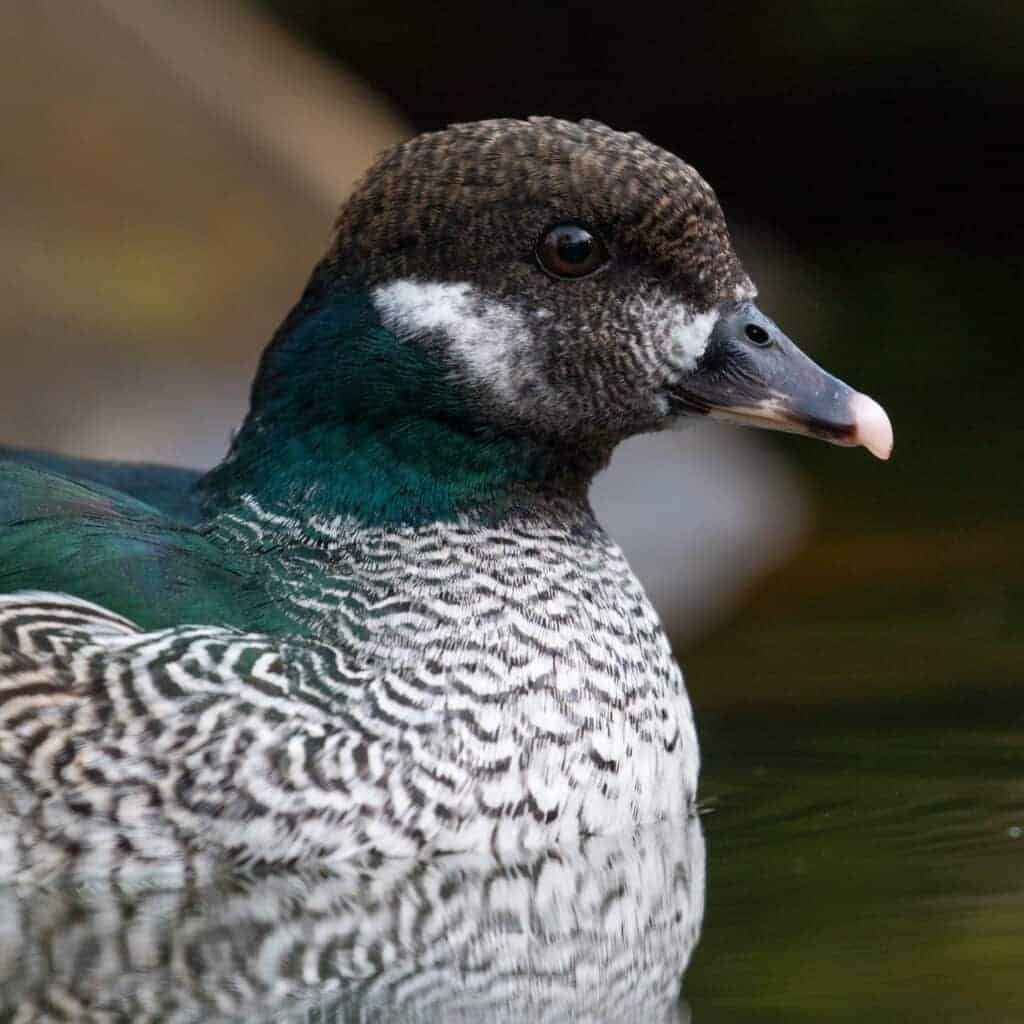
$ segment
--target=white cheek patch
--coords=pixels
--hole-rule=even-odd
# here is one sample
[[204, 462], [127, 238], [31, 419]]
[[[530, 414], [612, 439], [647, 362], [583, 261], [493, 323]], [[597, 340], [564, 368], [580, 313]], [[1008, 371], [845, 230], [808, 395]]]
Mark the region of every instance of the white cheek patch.
[[445, 336], [452, 359], [472, 382], [484, 384], [501, 397], [514, 400], [523, 388], [521, 355], [532, 347], [533, 336], [524, 316], [515, 309], [484, 297], [468, 283], [439, 283], [402, 279], [374, 288], [371, 297], [385, 327], [401, 339], [432, 334]]
[[751, 281], [747, 280], [734, 288], [734, 299], [737, 301], [752, 301], [757, 295], [757, 290]]
[[685, 306], [675, 306], [669, 315], [668, 322], [669, 341], [671, 346], [671, 357], [674, 364], [685, 371], [693, 370], [708, 344], [713, 329], [719, 318], [717, 311], [695, 314]]

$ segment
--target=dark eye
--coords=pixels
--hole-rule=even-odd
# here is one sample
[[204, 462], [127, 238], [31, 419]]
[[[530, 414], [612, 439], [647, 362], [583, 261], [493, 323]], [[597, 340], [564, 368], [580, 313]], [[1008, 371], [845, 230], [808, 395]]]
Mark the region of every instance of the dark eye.
[[763, 347], [768, 346], [771, 342], [771, 336], [764, 328], [755, 323], [749, 323], [743, 328], [747, 338], [756, 345]]
[[541, 236], [535, 250], [539, 266], [553, 276], [562, 279], [579, 278], [591, 273], [603, 264], [608, 258], [607, 250], [601, 241], [587, 228], [575, 223], [563, 223], [550, 228]]

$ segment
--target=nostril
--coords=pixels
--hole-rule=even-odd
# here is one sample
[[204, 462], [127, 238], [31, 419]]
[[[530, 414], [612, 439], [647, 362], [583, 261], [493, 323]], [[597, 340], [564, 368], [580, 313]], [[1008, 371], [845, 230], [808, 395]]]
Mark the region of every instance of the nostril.
[[748, 323], [745, 327], [744, 332], [749, 340], [756, 345], [761, 346], [768, 346], [771, 342], [771, 337], [767, 330], [755, 323]]

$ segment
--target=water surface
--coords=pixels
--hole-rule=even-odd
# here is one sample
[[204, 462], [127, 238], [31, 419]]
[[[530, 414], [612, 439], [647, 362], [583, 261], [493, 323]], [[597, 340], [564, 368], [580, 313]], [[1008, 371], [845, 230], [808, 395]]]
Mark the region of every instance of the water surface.
[[696, 1022], [854, 1021], [1024, 1021], [1024, 700], [1000, 689], [985, 695], [976, 691], [932, 701], [893, 700], [809, 711], [777, 710], [707, 718], [704, 731], [708, 762], [703, 791], [708, 855], [707, 909], [703, 939], [683, 985]]

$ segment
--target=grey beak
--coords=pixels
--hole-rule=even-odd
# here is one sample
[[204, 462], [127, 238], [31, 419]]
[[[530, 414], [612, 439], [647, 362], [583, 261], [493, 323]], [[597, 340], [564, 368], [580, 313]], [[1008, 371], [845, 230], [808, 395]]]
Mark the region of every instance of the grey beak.
[[679, 410], [735, 423], [813, 436], [844, 446], [862, 445], [879, 459], [889, 459], [893, 446], [893, 430], [883, 407], [869, 397], [856, 391], [815, 364], [783, 332], [750, 301], [725, 306], [693, 373], [672, 394]]

